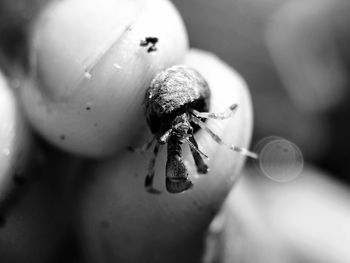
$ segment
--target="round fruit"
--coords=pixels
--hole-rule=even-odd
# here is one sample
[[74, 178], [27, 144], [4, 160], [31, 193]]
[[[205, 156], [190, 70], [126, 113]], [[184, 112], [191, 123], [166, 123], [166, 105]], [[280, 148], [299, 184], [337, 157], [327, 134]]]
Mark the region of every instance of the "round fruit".
[[[172, 4], [163, 0], [115, 0], [73, 0], [56, 2], [47, 8], [33, 26], [30, 50], [31, 71], [26, 86], [21, 89], [21, 97], [29, 119], [35, 128], [48, 140], [62, 148], [75, 153], [96, 157], [105, 156], [126, 148], [139, 133], [143, 124], [139, 121], [144, 119], [142, 102], [146, 89], [155, 74], [162, 69], [182, 62], [188, 46], [187, 36], [182, 20]], [[144, 46], [145, 40], [158, 38], [154, 48]]]

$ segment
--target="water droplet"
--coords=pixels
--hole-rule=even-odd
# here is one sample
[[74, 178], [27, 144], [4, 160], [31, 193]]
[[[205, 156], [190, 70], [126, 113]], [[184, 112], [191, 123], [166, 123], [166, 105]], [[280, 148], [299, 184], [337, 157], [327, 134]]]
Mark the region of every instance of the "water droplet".
[[91, 79], [92, 75], [88, 72], [85, 72], [84, 75], [85, 78], [90, 79]]
[[257, 165], [264, 175], [273, 180], [279, 182], [288, 182], [294, 179], [299, 176], [303, 169], [303, 157], [302, 153], [298, 147], [293, 143], [285, 139], [278, 137], [273, 136], [262, 139], [256, 146], [254, 150], [260, 155], [257, 161]]
[[122, 68], [119, 64], [115, 63], [112, 65], [117, 69], [121, 69]]

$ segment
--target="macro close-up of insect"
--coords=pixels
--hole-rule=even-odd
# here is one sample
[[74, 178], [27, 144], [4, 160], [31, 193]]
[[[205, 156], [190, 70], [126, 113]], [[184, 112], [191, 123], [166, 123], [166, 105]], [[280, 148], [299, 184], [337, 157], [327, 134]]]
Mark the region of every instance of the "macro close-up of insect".
[[1, 35], [0, 50], [0, 263], [26, 262], [109, 263], [194, 263], [198, 262], [295, 263], [305, 260], [310, 263], [350, 263], [350, 225], [349, 184], [335, 181], [342, 178], [350, 181], [347, 158], [350, 154], [347, 144], [347, 114], [350, 110], [346, 94], [350, 64], [347, 12], [344, 1], [229, 1], [137, 0], [68, 0], [64, 1], [0, 0]]
[[194, 69], [184, 65], [177, 65], [162, 71], [155, 76], [146, 92], [144, 103], [147, 122], [151, 131], [154, 135], [153, 139], [142, 147], [141, 151], [147, 151], [155, 141], [153, 156], [150, 162], [145, 182], [146, 191], [153, 193], [159, 193], [161, 192], [153, 187], [153, 179], [155, 175], [155, 163], [161, 145], [167, 144], [166, 183], [166, 188], [169, 193], [180, 193], [194, 186], [188, 177], [188, 172], [182, 158], [182, 152], [181, 145], [186, 142], [190, 148], [199, 175], [208, 173], [209, 169], [203, 158], [207, 160], [208, 156], [200, 150], [194, 136], [194, 132], [200, 129], [205, 130], [218, 144], [226, 146], [232, 150], [253, 158], [257, 158], [257, 155], [243, 148], [231, 145], [227, 145], [208, 127], [204, 121], [209, 118], [221, 120], [228, 118], [234, 113], [237, 108], [238, 104], [233, 104], [227, 108], [224, 112], [218, 113], [209, 113], [210, 91], [208, 84], [201, 74]]

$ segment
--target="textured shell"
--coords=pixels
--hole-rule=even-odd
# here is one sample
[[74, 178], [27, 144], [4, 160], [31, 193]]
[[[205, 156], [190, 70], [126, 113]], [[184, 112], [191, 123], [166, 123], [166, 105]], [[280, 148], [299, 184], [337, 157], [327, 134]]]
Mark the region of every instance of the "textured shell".
[[208, 111], [210, 92], [209, 87], [205, 79], [201, 75], [201, 74], [194, 69], [183, 65], [177, 65], [160, 72], [155, 76], [146, 92], [145, 100], [146, 114], [147, 120], [153, 133], [160, 126], [156, 123], [169, 115], [184, 111], [189, 107], [202, 111]]

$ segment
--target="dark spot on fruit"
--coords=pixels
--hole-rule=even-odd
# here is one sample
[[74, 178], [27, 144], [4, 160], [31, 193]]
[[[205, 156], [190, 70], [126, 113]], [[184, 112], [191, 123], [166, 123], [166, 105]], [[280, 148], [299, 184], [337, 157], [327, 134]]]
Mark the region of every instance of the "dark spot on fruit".
[[91, 107], [87, 106], [89, 107], [86, 107], [87, 112], [88, 111], [91, 110]]
[[147, 47], [147, 52], [150, 53], [156, 51], [157, 51], [157, 47], [156, 44], [158, 43], [159, 39], [156, 37], [147, 37], [143, 40], [141, 40], [140, 45], [140, 46], [145, 47]]
[[60, 138], [61, 140], [65, 140], [66, 138], [66, 136], [65, 135], [61, 135]]

